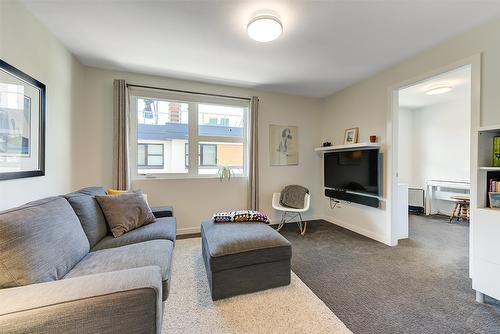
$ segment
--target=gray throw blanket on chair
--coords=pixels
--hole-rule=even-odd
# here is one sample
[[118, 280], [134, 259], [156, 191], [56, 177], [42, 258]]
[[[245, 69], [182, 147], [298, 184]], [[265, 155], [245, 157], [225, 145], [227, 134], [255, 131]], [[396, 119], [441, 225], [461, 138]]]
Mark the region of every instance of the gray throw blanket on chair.
[[281, 191], [280, 200], [280, 204], [284, 206], [292, 208], [301, 209], [304, 207], [304, 201], [305, 195], [310, 192], [308, 189], [299, 185], [288, 185]]

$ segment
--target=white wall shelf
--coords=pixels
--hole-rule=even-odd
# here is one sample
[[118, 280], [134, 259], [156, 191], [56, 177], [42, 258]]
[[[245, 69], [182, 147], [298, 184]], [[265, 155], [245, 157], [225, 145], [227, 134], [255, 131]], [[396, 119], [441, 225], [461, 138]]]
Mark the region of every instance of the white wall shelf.
[[490, 125], [492, 126], [487, 126], [479, 127], [478, 131], [481, 132], [500, 132], [500, 125]]
[[381, 147], [381, 144], [377, 143], [357, 143], [355, 144], [334, 145], [330, 146], [322, 147], [318, 147], [314, 149], [317, 152], [324, 152], [343, 151], [353, 150], [368, 149], [377, 149]]
[[500, 171], [500, 167], [496, 167], [482, 166], [484, 167], [479, 167], [480, 170], [489, 171]]

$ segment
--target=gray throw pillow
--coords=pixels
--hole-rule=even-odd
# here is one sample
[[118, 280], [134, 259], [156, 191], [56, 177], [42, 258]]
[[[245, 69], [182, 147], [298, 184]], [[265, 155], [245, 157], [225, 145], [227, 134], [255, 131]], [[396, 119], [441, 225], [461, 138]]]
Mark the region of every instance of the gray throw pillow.
[[119, 195], [96, 195], [95, 197], [101, 208], [108, 224], [114, 237], [118, 237], [129, 231], [133, 230], [147, 224], [154, 222], [155, 218], [150, 208], [144, 199], [142, 192], [138, 191], [137, 192], [127, 193]]

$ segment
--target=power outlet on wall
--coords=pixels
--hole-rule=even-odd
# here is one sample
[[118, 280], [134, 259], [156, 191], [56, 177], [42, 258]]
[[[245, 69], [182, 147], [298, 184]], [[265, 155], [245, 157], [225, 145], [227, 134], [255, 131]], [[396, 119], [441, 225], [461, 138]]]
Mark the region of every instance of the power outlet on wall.
[[341, 201], [338, 200], [334, 198], [330, 198], [330, 209], [341, 208]]

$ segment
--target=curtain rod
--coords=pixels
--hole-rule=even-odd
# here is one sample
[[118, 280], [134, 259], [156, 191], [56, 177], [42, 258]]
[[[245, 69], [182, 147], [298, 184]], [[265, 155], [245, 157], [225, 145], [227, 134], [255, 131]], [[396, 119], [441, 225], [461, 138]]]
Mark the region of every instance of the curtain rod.
[[127, 87], [145, 88], [150, 89], [162, 90], [179, 93], [184, 93], [188, 94], [201, 95], [217, 97], [226, 98], [237, 99], [249, 101], [251, 100], [251, 98], [235, 96], [216, 94], [197, 92], [181, 90], [158, 87], [144, 85], [130, 84], [127, 83]]

